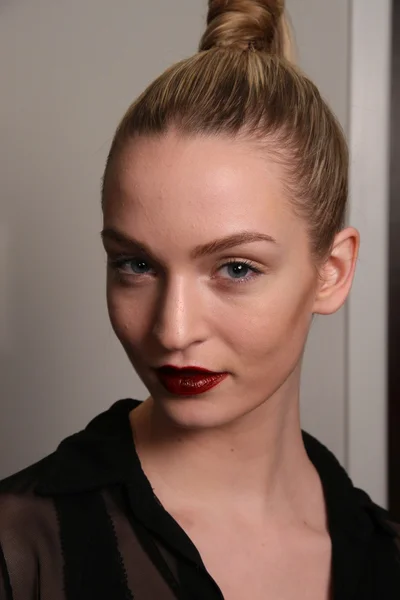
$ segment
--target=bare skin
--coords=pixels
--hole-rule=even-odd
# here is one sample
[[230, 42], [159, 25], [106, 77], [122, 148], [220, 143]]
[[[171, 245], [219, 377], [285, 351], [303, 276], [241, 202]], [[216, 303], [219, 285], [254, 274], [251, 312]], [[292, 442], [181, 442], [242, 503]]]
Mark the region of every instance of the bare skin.
[[[107, 298], [111, 323], [134, 368], [151, 394], [130, 416], [133, 435], [142, 466], [158, 498], [193, 540], [208, 570], [222, 590], [225, 599], [328, 600], [331, 575], [331, 544], [327, 524], [326, 508], [320, 479], [305, 451], [300, 429], [299, 400], [301, 362], [313, 313], [331, 314], [343, 305], [351, 287], [359, 244], [358, 231], [348, 227], [336, 235], [332, 252], [317, 269], [310, 252], [306, 225], [292, 210], [283, 185], [285, 175], [281, 167], [247, 143], [214, 137], [183, 137], [172, 130], [162, 137], [137, 139], [124, 149], [106, 186], [103, 240], [111, 262], [121, 254], [130, 257], [122, 268], [108, 267]], [[169, 394], [160, 384], [152, 368], [165, 364], [194, 365], [230, 373], [227, 379], [205, 394], [183, 398]], [[194, 259], [190, 254], [194, 247], [243, 230], [262, 232], [275, 240], [248, 243]], [[256, 277], [248, 267], [239, 284], [228, 260], [248, 261], [261, 272]], [[151, 257], [133, 251], [132, 246], [109, 231], [138, 240], [150, 249]]]
[[[241, 494], [238, 488], [242, 480], [244, 486], [249, 484], [239, 473], [236, 486], [222, 480], [220, 484], [212, 477], [223, 473], [223, 464], [228, 465], [229, 455], [216, 465], [217, 457], [206, 458], [208, 447], [193, 449], [194, 463], [198, 457], [199, 479], [193, 482], [190, 476], [191, 449], [182, 438], [178, 440], [175, 451], [170, 452], [159, 440], [152, 442], [157, 436], [149, 414], [152, 397], [131, 413], [131, 422], [136, 445], [143, 468], [159, 500], [185, 531], [197, 548], [208, 571], [221, 589], [225, 600], [232, 600], [273, 598], [277, 600], [330, 600], [331, 572], [331, 541], [328, 530], [324, 497], [319, 477], [311, 462], [306, 457], [300, 471], [293, 473], [287, 489], [270, 491], [270, 498], [265, 494], [256, 495], [244, 487]], [[207, 497], [200, 484], [205, 479], [212, 484], [213, 496]], [[179, 451], [186, 459], [179, 462], [182, 471], [177, 472], [169, 461], [175, 461]], [[236, 449], [227, 449], [231, 456], [230, 462], [235, 461]], [[193, 486], [187, 485], [188, 477]]]

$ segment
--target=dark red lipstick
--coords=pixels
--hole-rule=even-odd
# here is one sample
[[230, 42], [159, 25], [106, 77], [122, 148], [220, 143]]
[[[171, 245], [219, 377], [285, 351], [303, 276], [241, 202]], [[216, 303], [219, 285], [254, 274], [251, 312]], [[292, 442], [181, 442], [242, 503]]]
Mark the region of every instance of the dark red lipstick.
[[227, 377], [228, 373], [214, 372], [203, 368], [190, 366], [178, 367], [171, 365], [164, 365], [156, 370], [158, 378], [167, 391], [175, 395], [195, 395], [203, 393], [214, 387]]

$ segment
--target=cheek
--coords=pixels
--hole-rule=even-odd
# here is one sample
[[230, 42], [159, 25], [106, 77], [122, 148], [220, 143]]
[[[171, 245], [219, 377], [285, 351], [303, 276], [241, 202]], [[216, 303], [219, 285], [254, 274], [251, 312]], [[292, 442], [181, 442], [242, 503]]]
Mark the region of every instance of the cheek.
[[124, 290], [108, 283], [107, 286], [107, 304], [110, 321], [113, 329], [117, 337], [125, 348], [134, 345], [136, 341], [140, 342], [143, 335], [143, 330], [145, 327], [145, 314], [143, 314], [143, 306], [139, 307], [132, 296]]
[[[284, 370], [286, 365], [290, 365], [298, 360], [302, 352], [311, 321], [312, 297], [310, 286], [305, 287], [303, 278], [295, 283], [293, 278], [279, 277], [257, 294], [248, 293], [241, 296], [231, 296], [229, 301], [216, 297], [207, 304], [204, 334], [215, 341], [220, 348], [222, 353], [226, 352], [229, 361], [229, 355], [235, 363], [238, 359], [247, 369], [255, 371], [270, 364], [272, 369], [280, 364]], [[107, 283], [107, 302], [110, 320], [115, 334], [132, 360], [137, 353], [141, 354], [148, 343], [149, 330], [151, 319], [149, 297], [138, 296], [136, 292]]]
[[259, 368], [260, 364], [267, 365], [265, 361], [275, 359], [274, 366], [278, 360], [283, 364], [297, 362], [303, 350], [312, 318], [312, 295], [309, 288], [304, 288], [304, 280], [302, 290], [290, 290], [276, 289], [265, 294], [255, 302], [251, 302], [245, 309], [228, 311], [221, 318], [220, 322], [225, 324], [225, 338], [230, 340], [229, 345], [233, 346], [249, 368]]

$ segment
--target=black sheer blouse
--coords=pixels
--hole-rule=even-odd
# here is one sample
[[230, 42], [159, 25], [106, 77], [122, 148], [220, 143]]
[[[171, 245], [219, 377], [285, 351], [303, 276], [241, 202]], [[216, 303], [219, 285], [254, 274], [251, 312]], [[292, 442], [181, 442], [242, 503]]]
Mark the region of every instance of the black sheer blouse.
[[[63, 440], [55, 452], [38, 462], [0, 482], [0, 600], [223, 600], [223, 595], [204, 565], [197, 549], [184, 531], [158, 501], [142, 469], [134, 447], [128, 413], [141, 402], [133, 399], [122, 399], [93, 419], [85, 429]], [[374, 504], [366, 493], [356, 488], [331, 452], [314, 438], [302, 432], [307, 453], [319, 473], [325, 493], [332, 544], [332, 572], [334, 600], [400, 600], [400, 527], [390, 521], [387, 512]]]

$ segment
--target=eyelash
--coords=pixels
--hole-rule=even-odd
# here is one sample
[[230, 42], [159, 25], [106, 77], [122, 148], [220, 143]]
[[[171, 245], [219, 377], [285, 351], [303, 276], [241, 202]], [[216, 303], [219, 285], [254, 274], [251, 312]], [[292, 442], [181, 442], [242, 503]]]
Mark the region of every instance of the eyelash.
[[[251, 261], [247, 260], [230, 259], [219, 267], [219, 269], [233, 264], [238, 265], [243, 265], [251, 270], [253, 274], [252, 276], [247, 276], [239, 279], [229, 278], [234, 285], [246, 283], [263, 274], [261, 270], [254, 266], [254, 265]], [[123, 266], [135, 261], [146, 262], [145, 258], [135, 257], [127, 257], [122, 255], [116, 258], [108, 260], [108, 264], [111, 268], [113, 270], [120, 275], [126, 275], [127, 273], [123, 271]], [[130, 273], [129, 277], [138, 278], [145, 277], [147, 273], [140, 274]]]

